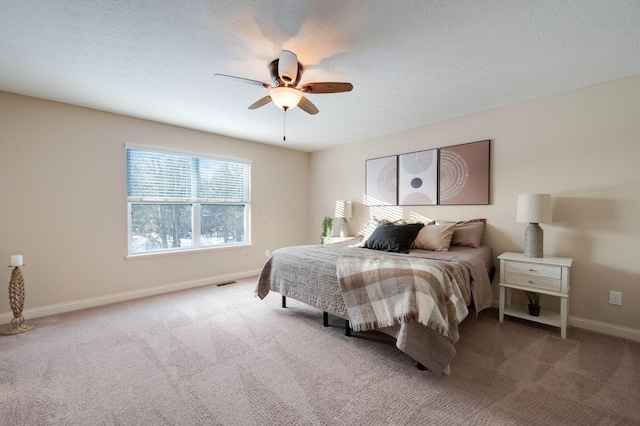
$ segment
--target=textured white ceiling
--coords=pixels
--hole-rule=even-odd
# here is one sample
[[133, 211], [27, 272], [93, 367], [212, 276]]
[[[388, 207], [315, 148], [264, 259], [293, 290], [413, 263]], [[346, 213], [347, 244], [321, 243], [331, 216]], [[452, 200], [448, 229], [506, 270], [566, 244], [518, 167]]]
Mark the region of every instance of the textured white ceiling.
[[[367, 1], [240, 0], [224, 1], [190, 0], [119, 1], [81, 0], [32, 1], [0, 0], [0, 90], [49, 99], [254, 141], [311, 151], [411, 128], [501, 106], [640, 73], [640, 0], [443, 0]], [[270, 82], [267, 66], [284, 49], [294, 51], [305, 68], [301, 83], [316, 81], [351, 81], [355, 89], [348, 93], [307, 95], [321, 112], [313, 117], [296, 108], [287, 113], [286, 128], [287, 141], [283, 141], [283, 111], [272, 104], [250, 111], [246, 107], [267, 94], [267, 89], [214, 77], [217, 72]]]

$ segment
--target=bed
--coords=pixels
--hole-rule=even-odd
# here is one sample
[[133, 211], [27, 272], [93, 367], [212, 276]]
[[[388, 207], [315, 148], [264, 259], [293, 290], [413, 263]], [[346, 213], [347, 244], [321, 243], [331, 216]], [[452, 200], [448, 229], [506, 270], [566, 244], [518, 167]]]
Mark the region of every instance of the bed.
[[411, 357], [419, 364], [436, 374], [449, 373], [449, 365], [456, 352], [454, 345], [459, 338], [458, 324], [469, 315], [470, 309], [476, 313], [491, 306], [493, 297], [490, 275], [494, 272], [491, 247], [480, 245], [476, 247], [449, 246], [447, 252], [410, 248], [403, 253], [376, 250], [360, 247], [364, 241], [372, 241], [365, 236], [355, 239], [335, 244], [287, 247], [274, 251], [263, 267], [256, 286], [256, 295], [262, 299], [271, 291], [282, 294], [284, 300], [288, 297], [322, 310], [326, 321], [327, 313], [349, 321], [347, 326], [357, 331], [377, 330], [396, 338], [396, 346]]

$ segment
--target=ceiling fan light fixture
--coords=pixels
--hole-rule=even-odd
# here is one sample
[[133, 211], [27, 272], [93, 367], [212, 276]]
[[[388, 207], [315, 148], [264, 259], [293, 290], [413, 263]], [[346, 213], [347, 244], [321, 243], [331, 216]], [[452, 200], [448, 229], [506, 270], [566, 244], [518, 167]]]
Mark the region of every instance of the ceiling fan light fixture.
[[291, 109], [296, 107], [302, 98], [302, 96], [299, 90], [289, 87], [275, 87], [270, 90], [270, 96], [273, 102], [279, 107], [285, 110]]

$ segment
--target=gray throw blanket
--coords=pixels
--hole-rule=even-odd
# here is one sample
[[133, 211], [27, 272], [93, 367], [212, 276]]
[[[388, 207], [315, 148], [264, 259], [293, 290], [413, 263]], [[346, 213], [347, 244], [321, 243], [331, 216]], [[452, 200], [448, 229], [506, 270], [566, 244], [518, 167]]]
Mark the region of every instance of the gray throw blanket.
[[446, 336], [454, 343], [459, 339], [458, 325], [468, 314], [466, 303], [469, 299], [469, 294], [462, 294], [466, 287], [457, 285], [462, 281], [461, 270], [455, 266], [418, 258], [382, 256], [377, 257], [347, 256], [343, 255], [337, 261], [337, 275], [349, 316], [351, 326], [356, 332], [403, 324], [412, 321], [416, 321]]

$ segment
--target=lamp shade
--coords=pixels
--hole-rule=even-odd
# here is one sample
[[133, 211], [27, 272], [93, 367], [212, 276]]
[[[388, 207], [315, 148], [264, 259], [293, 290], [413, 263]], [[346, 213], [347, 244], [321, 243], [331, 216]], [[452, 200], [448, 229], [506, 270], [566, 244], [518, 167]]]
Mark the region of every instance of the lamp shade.
[[275, 87], [270, 90], [270, 96], [273, 102], [279, 107], [286, 110], [296, 107], [300, 101], [302, 97], [301, 93], [297, 90], [293, 88], [289, 87], [282, 87]]
[[551, 223], [552, 219], [551, 204], [551, 194], [524, 194], [518, 195], [517, 204], [517, 222], [540, 223]]
[[339, 218], [350, 219], [352, 216], [352, 203], [349, 201], [336, 201], [335, 218]]

